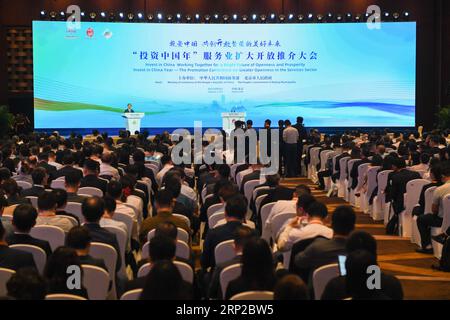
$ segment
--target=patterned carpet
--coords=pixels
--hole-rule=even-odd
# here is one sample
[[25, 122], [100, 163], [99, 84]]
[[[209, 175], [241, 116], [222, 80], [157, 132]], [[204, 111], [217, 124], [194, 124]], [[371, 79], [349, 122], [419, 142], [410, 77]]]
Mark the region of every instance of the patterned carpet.
[[[431, 265], [437, 263], [438, 260], [431, 255], [415, 253], [417, 246], [411, 243], [409, 239], [393, 236], [385, 235], [385, 230], [382, 222], [374, 222], [371, 217], [357, 210], [357, 229], [366, 231], [373, 235], [376, 239], [378, 244], [378, 261], [383, 271], [396, 276], [401, 280], [403, 287], [405, 299], [450, 299], [450, 273], [436, 271], [431, 269]], [[349, 204], [340, 198], [327, 198], [325, 192], [318, 190], [314, 190], [315, 185], [309, 180], [305, 178], [284, 179], [282, 184], [292, 188], [299, 184], [306, 184], [310, 186], [315, 196], [321, 201], [326, 204], [331, 214], [335, 207], [344, 204]]]

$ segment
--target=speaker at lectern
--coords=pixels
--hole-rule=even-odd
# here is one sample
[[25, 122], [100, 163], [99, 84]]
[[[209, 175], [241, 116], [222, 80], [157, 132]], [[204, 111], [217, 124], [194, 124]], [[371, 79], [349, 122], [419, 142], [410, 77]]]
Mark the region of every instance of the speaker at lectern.
[[138, 131], [140, 132], [141, 123], [141, 119], [145, 116], [145, 113], [124, 113], [123, 116], [125, 119], [125, 124], [126, 130], [127, 130], [132, 134], [134, 134], [134, 132]]
[[235, 128], [234, 123], [237, 121], [241, 121], [245, 122], [246, 113], [244, 112], [229, 112], [225, 113], [222, 113], [221, 116], [222, 116], [223, 130], [227, 133], [229, 133]]

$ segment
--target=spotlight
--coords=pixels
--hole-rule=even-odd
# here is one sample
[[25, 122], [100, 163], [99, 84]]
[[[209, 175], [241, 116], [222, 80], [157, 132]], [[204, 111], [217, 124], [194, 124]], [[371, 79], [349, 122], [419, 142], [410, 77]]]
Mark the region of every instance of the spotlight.
[[142, 20], [144, 16], [143, 15], [140, 11], [137, 15], [139, 20]]
[[338, 14], [336, 17], [336, 20], [340, 22], [344, 19], [343, 18], [342, 14]]
[[217, 20], [219, 19], [219, 15], [217, 14], [218, 13], [214, 14], [214, 19]]
[[288, 20], [292, 20], [294, 17], [294, 16], [292, 13], [288, 15]]
[[41, 10], [40, 13], [41, 18], [44, 18], [46, 16], [46, 12], [43, 10]]
[[297, 19], [299, 22], [303, 22], [304, 20], [304, 15], [303, 14], [299, 14], [297, 17]]
[[247, 15], [243, 15], [242, 17], [242, 21], [246, 22], [248, 20], [248, 16]]
[[357, 14], [355, 17], [355, 21], [358, 22], [360, 22], [362, 19], [362, 15], [361, 14]]
[[178, 21], [181, 20], [182, 16], [179, 12], [178, 14], [177, 12], [176, 17]]
[[200, 15], [199, 14], [195, 14], [195, 18], [196, 20], [200, 20]]
[[276, 15], [273, 13], [271, 13], [270, 18], [271, 20], [275, 20], [276, 19]]
[[65, 12], [61, 11], [60, 13], [60, 17], [63, 22], [65, 19]]
[[186, 16], [186, 20], [187, 22], [191, 22], [192, 18], [193, 17], [189, 14], [187, 15]]
[[91, 20], [91, 21], [95, 21], [95, 20], [97, 16], [98, 15], [94, 12], [91, 12], [89, 15], [89, 16]]
[[333, 16], [333, 14], [332, 13], [328, 13], [327, 15], [327, 19], [330, 20], [332, 20]]
[[308, 19], [311, 20], [313, 19], [313, 14], [311, 13], [308, 14]]
[[160, 13], [158, 13], [157, 16], [158, 20], [162, 20], [163, 19], [163, 15]]
[[410, 16], [410, 13], [406, 11], [406, 12], [403, 13], [403, 19], [406, 21], [408, 21]]
[[397, 12], [393, 13], [393, 16], [394, 20], [398, 20], [400, 16], [401, 15]]
[[57, 15], [55, 11], [51, 11], [49, 15], [51, 19], [51, 20], [55, 20]]
[[120, 20], [123, 20], [124, 18], [124, 13], [122, 12], [120, 12], [119, 15]]
[[173, 20], [173, 16], [170, 14], [169, 13], [166, 17], [167, 21], [171, 22]]
[[264, 22], [265, 22], [267, 18], [268, 17], [264, 14], [260, 16], [261, 21]]
[[222, 17], [224, 22], [228, 22], [229, 20], [229, 16], [225, 14], [226, 15], [222, 15], [224, 16]]
[[209, 22], [211, 18], [212, 17], [208, 14], [204, 16], [204, 20], [207, 22]]
[[85, 16], [85, 12], [83, 12], [85, 11], [81, 12], [81, 17], [84, 18]]
[[106, 17], [106, 13], [105, 12], [101, 12], [100, 15], [103, 19], [104, 18]]
[[346, 16], [347, 21], [351, 21], [352, 19], [352, 14], [351, 13], [347, 13]]
[[154, 19], [154, 15], [151, 13], [150, 12], [147, 16], [147, 20], [149, 21], [153, 21]]
[[252, 15], [252, 20], [255, 21], [257, 20], [257, 15], [255, 14]]
[[134, 19], [134, 14], [132, 13], [128, 13], [127, 17], [129, 21], [135, 20]]
[[238, 19], [238, 15], [237, 14], [233, 14], [233, 20], [237, 21], [236, 20]]
[[390, 14], [389, 12], [384, 12], [384, 17], [387, 18], [391, 15]]
[[322, 14], [318, 14], [317, 16], [317, 20], [320, 22], [322, 22], [324, 17]]
[[284, 22], [286, 17], [285, 16], [284, 14], [280, 14], [279, 16], [279, 20], [280, 22]]

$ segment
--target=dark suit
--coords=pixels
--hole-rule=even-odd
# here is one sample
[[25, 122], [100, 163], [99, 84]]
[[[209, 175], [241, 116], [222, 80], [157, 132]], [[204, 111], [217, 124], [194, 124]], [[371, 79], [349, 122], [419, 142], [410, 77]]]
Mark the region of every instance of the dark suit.
[[134, 110], [132, 109], [128, 109], [128, 108], [124, 110], [124, 113], [134, 113]]
[[275, 283], [275, 277], [273, 277], [271, 281], [263, 284], [255, 283], [250, 282], [241, 275], [238, 278], [231, 281], [230, 282], [227, 287], [225, 299], [228, 300], [235, 295], [241, 293], [249, 291], [273, 291]]
[[17, 271], [22, 268], [31, 267], [36, 268], [36, 266], [32, 254], [30, 253], [15, 249], [9, 248], [8, 246], [0, 245], [0, 267], [9, 269]]
[[118, 244], [117, 239], [115, 234], [103, 228], [97, 223], [86, 223], [82, 226], [90, 231], [91, 239], [92, 242], [98, 242], [107, 244], [113, 246], [117, 253], [116, 271], [120, 270], [121, 266], [121, 256], [120, 249]]
[[43, 186], [39, 186], [35, 185], [34, 186], [28, 189], [22, 190], [21, 194], [24, 198], [25, 197], [31, 196], [38, 197], [45, 192], [45, 188]]
[[92, 187], [97, 188], [103, 191], [104, 195], [105, 194], [107, 190], [108, 180], [103, 179], [98, 177], [94, 175], [86, 175], [86, 176], [82, 178], [80, 184], [80, 188], [85, 187]]
[[51, 165], [44, 161], [40, 161], [37, 166], [40, 167], [44, 168], [46, 170], [49, 177], [49, 181], [54, 180], [57, 172], [57, 168], [55, 166]]
[[32, 245], [36, 246], [44, 250], [48, 258], [51, 255], [52, 251], [48, 241], [43, 240], [35, 238], [28, 234], [18, 233], [14, 233], [9, 236], [6, 240], [9, 245], [21, 244]]
[[239, 221], [230, 221], [213, 229], [209, 230], [204, 243], [203, 252], [201, 258], [201, 265], [205, 271], [208, 267], [215, 267], [215, 262], [214, 251], [216, 246], [220, 243], [224, 241], [233, 239], [236, 228], [243, 224]]
[[65, 166], [56, 171], [55, 178], [55, 179], [61, 177], [66, 176], [71, 173], [75, 173], [75, 174], [79, 175], [80, 179], [83, 177], [83, 174], [81, 170], [74, 168], [71, 166]]
[[86, 198], [85, 196], [81, 196], [75, 193], [68, 193], [67, 202], [71, 202], [82, 203]]
[[213, 272], [210, 283], [209, 288], [209, 293], [208, 295], [210, 299], [223, 299], [222, 294], [222, 292], [220, 284], [220, 273], [227, 267], [236, 264], [241, 263], [241, 261], [242, 255], [238, 255], [236, 256], [230, 260], [217, 265], [216, 266]]

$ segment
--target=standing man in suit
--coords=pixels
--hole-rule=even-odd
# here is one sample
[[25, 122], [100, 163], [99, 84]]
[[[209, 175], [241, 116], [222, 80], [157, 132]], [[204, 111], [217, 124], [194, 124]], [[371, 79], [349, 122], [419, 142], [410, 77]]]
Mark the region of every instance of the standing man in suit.
[[84, 164], [83, 169], [84, 176], [81, 180], [80, 187], [92, 187], [100, 189], [105, 194], [107, 190], [108, 180], [98, 177], [100, 170], [100, 166], [99, 162], [91, 159], [87, 159]]
[[303, 123], [304, 119], [300, 116], [295, 120], [297, 120], [296, 124], [292, 127], [296, 128], [299, 134], [299, 138], [297, 146], [297, 153], [298, 165], [297, 170], [298, 174], [301, 174], [301, 161], [300, 161], [303, 151], [303, 141], [307, 139], [308, 135]]
[[116, 271], [119, 271], [121, 267], [121, 255], [120, 250], [117, 239], [115, 234], [101, 227], [99, 222], [104, 213], [104, 203], [103, 199], [95, 196], [85, 199], [82, 205], [82, 214], [86, 221], [83, 227], [89, 231], [91, 238], [92, 242], [98, 242], [107, 244], [112, 246], [117, 252], [117, 256]]
[[124, 110], [124, 113], [134, 113], [134, 110], [132, 108], [132, 104], [130, 103], [128, 103], [127, 107], [128, 108]]
[[9, 245], [20, 244], [33, 245], [43, 249], [48, 257], [51, 255], [52, 251], [48, 241], [43, 240], [34, 238], [29, 234], [31, 230], [35, 225], [38, 214], [36, 210], [32, 205], [26, 204], [22, 204], [15, 208], [13, 213], [13, 217], [12, 224], [14, 228], [14, 233], [7, 237], [7, 241]]
[[31, 174], [33, 182], [33, 186], [32, 187], [28, 189], [22, 190], [21, 194], [23, 197], [32, 196], [37, 197], [41, 194], [45, 192], [45, 187], [47, 184], [48, 176], [46, 171], [44, 168], [38, 167], [33, 170]]
[[9, 248], [7, 243], [5, 239], [5, 230], [0, 220], [0, 268], [4, 268], [9, 269], [16, 271], [20, 269], [29, 267], [36, 268], [36, 266], [32, 254], [30, 253], [15, 249]]
[[297, 150], [297, 146], [299, 139], [299, 133], [297, 129], [291, 126], [291, 121], [287, 120], [284, 122], [286, 127], [283, 132], [283, 139], [285, 151], [285, 160], [286, 166], [285, 177], [293, 177], [297, 176], [298, 172], [297, 171], [298, 167], [297, 163], [299, 160]]

